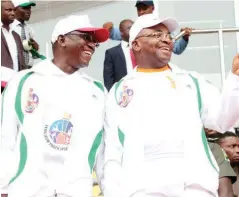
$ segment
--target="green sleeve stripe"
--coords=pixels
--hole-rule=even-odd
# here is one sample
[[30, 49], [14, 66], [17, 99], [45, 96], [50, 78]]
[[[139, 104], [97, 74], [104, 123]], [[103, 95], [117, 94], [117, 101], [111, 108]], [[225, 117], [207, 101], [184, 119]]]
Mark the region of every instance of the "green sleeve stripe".
[[190, 74], [189, 74], [195, 84], [197, 92], [198, 102], [198, 109], [200, 113], [200, 117], [201, 116], [202, 106], [202, 101], [201, 94], [199, 86], [198, 80]]
[[16, 180], [20, 175], [23, 171], [24, 170], [27, 159], [27, 144], [26, 139], [23, 133], [21, 133], [20, 148], [20, 159], [17, 172], [14, 177], [12, 177], [9, 183], [10, 184]]
[[[202, 140], [205, 152], [210, 163], [213, 168], [218, 172], [218, 171], [212, 160], [209, 150], [209, 146], [207, 141], [205, 133], [204, 128], [202, 128], [201, 135]], [[198, 80], [196, 78], [189, 74], [189, 75], [192, 79], [195, 84], [197, 92], [198, 105], [198, 109], [201, 117], [202, 107], [202, 102], [201, 93]]]
[[94, 140], [92, 146], [90, 150], [90, 152], [88, 156], [88, 162], [91, 172], [93, 172], [93, 170], [96, 160], [96, 154], [98, 150], [100, 145], [101, 145], [103, 133], [103, 129], [99, 131]]
[[120, 128], [118, 126], [118, 135], [121, 145], [124, 146], [125, 135], [124, 134]]
[[[20, 159], [18, 169], [16, 175], [10, 180], [9, 184], [10, 184], [16, 180], [20, 175], [23, 171], [25, 167], [27, 159], [27, 142], [25, 137], [23, 133], [24, 132], [21, 132], [20, 149]], [[16, 113], [21, 124], [23, 124], [24, 117], [24, 113], [22, 111], [21, 102], [22, 96], [22, 92], [23, 86], [25, 82], [34, 72], [30, 72], [23, 76], [19, 84], [16, 96], [15, 105], [15, 107]]]
[[201, 137], [203, 142], [204, 148], [205, 151], [208, 159], [212, 167], [219, 173], [218, 169], [216, 167], [213, 162], [209, 151], [209, 147], [205, 133], [204, 128], [202, 128]]
[[[124, 144], [125, 136], [121, 129], [118, 127], [118, 135], [120, 142], [123, 148]], [[119, 87], [123, 81], [123, 79], [120, 80], [120, 81], [115, 84], [115, 100], [117, 104], [117, 91]]]

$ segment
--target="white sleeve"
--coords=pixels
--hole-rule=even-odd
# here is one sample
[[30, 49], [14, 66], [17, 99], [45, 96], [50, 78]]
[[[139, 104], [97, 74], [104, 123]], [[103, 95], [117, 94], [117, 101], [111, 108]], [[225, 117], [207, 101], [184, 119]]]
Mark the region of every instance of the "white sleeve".
[[103, 187], [101, 186], [104, 178], [104, 173], [103, 169], [104, 165], [104, 143], [102, 139], [102, 142], [98, 150], [98, 152], [95, 166], [95, 170], [96, 174], [97, 182], [99, 185], [101, 189]]
[[101, 184], [104, 196], [105, 197], [122, 197], [121, 192], [122, 192], [121, 187], [122, 174], [121, 171], [121, 163], [123, 152], [123, 147], [120, 141], [118, 131], [118, 111], [117, 113], [118, 106], [116, 102], [115, 95], [115, 87], [114, 85], [108, 96], [106, 103], [105, 117], [104, 126], [105, 131], [104, 134], [105, 149], [104, 156], [104, 178], [102, 183]]
[[14, 175], [16, 171], [17, 159], [16, 154], [14, 151], [17, 140], [19, 123], [17, 117], [15, 110], [15, 101], [17, 89], [18, 84], [17, 84], [16, 80], [10, 80], [12, 81], [8, 84], [2, 97], [2, 104], [1, 125], [1, 133], [0, 162], [0, 188], [4, 187], [9, 182], [10, 178]]
[[[103, 182], [104, 176], [104, 149], [105, 149], [103, 136], [104, 134], [103, 132], [102, 134], [102, 138], [100, 146], [99, 146], [97, 155], [96, 162], [94, 169], [96, 174], [97, 182], [99, 184], [100, 188], [102, 188], [101, 183]], [[102, 83], [102, 85], [104, 88], [104, 107], [102, 115], [103, 116], [103, 120], [104, 120], [105, 108], [105, 102], [107, 95], [108, 91], [106, 89], [103, 85]], [[103, 122], [102, 123], [103, 125]], [[95, 180], [94, 181], [95, 183]]]
[[227, 80], [226, 80], [223, 88], [221, 94], [219, 92], [216, 88], [205, 80], [199, 80], [199, 84], [201, 93], [202, 101], [202, 120], [205, 127], [223, 133], [232, 128], [236, 123], [239, 119], [239, 76], [229, 73]]

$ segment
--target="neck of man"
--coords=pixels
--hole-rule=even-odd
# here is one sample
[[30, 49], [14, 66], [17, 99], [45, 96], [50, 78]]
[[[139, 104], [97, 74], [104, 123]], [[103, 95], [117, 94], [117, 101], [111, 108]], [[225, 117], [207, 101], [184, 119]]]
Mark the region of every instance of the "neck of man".
[[6, 30], [7, 29], [8, 32], [10, 29], [10, 25], [11, 23], [2, 22], [2, 28], [3, 26]]
[[146, 55], [148, 54], [137, 53], [139, 54], [134, 54], [135, 56], [136, 61], [138, 66], [138, 68], [149, 69], [158, 69], [162, 68], [166, 66], [168, 66], [169, 61], [160, 61], [154, 58], [149, 58], [151, 57]]
[[72, 74], [78, 70], [80, 69], [75, 68], [68, 63], [66, 58], [56, 57], [54, 57], [53, 62], [57, 67], [67, 74]]
[[160, 69], [166, 66], [168, 66], [168, 63], [160, 62], [155, 62], [155, 63], [153, 62], [149, 62], [148, 63], [147, 58], [143, 58], [139, 61], [136, 60], [137, 64], [138, 64], [138, 68], [149, 69]]
[[16, 19], [22, 24], [26, 23], [25, 22], [25, 21], [21, 19]]
[[122, 40], [128, 43], [129, 43], [129, 39], [122, 37]]

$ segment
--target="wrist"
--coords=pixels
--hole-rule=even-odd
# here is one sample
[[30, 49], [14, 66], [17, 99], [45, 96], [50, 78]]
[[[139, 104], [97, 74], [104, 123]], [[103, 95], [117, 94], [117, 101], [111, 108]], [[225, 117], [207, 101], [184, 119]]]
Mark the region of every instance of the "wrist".
[[237, 70], [233, 70], [232, 68], [232, 71], [231, 71], [233, 75], [239, 76], [239, 71]]
[[189, 39], [189, 37], [187, 36], [183, 36], [183, 38], [187, 43]]

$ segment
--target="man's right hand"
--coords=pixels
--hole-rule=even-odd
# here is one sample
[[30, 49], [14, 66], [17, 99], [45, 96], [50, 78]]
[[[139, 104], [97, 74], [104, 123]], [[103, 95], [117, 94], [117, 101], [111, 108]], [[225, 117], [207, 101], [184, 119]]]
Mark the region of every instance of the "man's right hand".
[[35, 40], [31, 38], [30, 41], [33, 48], [38, 51], [39, 49], [39, 45]]
[[113, 23], [111, 22], [107, 22], [103, 24], [103, 28], [106, 28], [110, 33], [113, 27]]

